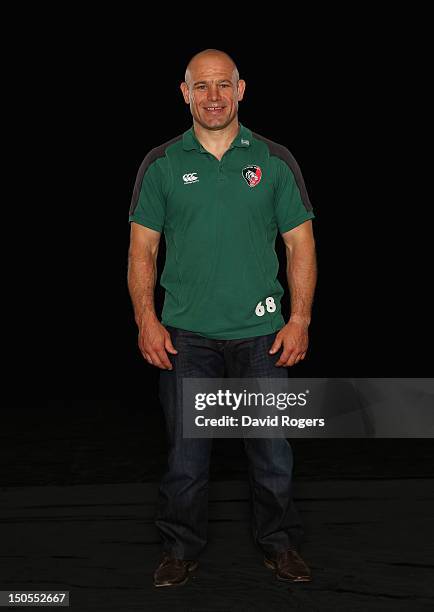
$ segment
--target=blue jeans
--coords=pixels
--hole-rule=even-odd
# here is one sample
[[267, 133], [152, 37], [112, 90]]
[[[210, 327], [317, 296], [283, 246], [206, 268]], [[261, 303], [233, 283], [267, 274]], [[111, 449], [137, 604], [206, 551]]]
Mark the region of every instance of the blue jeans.
[[[251, 377], [288, 377], [287, 368], [273, 366], [283, 349], [272, 355], [268, 354], [277, 332], [267, 335], [249, 338], [226, 340], [207, 339], [193, 332], [166, 326], [178, 354], [169, 356], [174, 370], [161, 370], [159, 381], [159, 395], [165, 416], [169, 445], [168, 468], [160, 484], [156, 525], [163, 542], [164, 551], [180, 559], [195, 559], [207, 542], [209, 467], [212, 439], [190, 439], [182, 437], [182, 378], [187, 377], [221, 378], [225, 376], [236, 378]], [[252, 521], [254, 540], [263, 552], [272, 556], [290, 547], [298, 549], [303, 533], [302, 524], [292, 498], [292, 479], [293, 459], [292, 450], [286, 438], [243, 438], [248, 461], [253, 510]]]

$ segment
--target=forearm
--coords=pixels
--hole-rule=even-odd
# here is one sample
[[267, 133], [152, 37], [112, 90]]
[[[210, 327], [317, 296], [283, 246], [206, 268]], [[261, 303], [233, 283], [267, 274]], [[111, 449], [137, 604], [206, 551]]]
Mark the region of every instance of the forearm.
[[311, 318], [311, 311], [317, 277], [317, 270], [315, 250], [313, 246], [308, 247], [310, 248], [296, 247], [286, 249], [287, 261], [287, 280], [290, 293], [291, 303], [291, 308], [290, 321], [299, 322], [309, 325]]
[[129, 255], [128, 272], [128, 286], [134, 310], [135, 319], [138, 326], [146, 316], [156, 317], [154, 301], [154, 294], [157, 275], [156, 257], [151, 253], [137, 257]]

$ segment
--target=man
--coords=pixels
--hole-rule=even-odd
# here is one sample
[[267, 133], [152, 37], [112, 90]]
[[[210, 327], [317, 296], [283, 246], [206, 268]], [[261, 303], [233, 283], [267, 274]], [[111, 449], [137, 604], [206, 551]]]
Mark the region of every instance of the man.
[[[206, 541], [208, 471], [212, 440], [182, 438], [182, 377], [288, 377], [287, 369], [305, 358], [308, 345], [308, 328], [316, 278], [315, 251], [311, 220], [314, 216], [299, 167], [287, 149], [252, 132], [238, 121], [238, 103], [243, 99], [246, 84], [229, 55], [211, 48], [195, 55], [188, 64], [181, 91], [194, 119], [192, 128], [148, 153], [138, 172], [130, 209], [131, 241], [129, 256], [129, 287], [139, 331], [139, 348], [148, 363], [160, 368], [159, 393], [166, 420], [169, 442], [168, 470], [160, 486], [159, 508], [156, 524], [164, 543], [164, 556], [154, 575], [155, 586], [185, 584]], [[250, 467], [254, 513], [254, 537], [265, 555], [264, 562], [281, 580], [310, 581], [310, 570], [297, 552], [303, 529], [292, 499], [292, 450], [286, 439], [243, 439]], [[286, 324], [279, 307], [283, 289], [277, 279], [278, 260], [273, 246], [278, 229], [286, 245], [288, 282], [291, 295], [291, 316]], [[166, 263], [160, 282], [166, 291], [161, 323], [154, 310], [156, 259], [162, 231], [166, 240]]]

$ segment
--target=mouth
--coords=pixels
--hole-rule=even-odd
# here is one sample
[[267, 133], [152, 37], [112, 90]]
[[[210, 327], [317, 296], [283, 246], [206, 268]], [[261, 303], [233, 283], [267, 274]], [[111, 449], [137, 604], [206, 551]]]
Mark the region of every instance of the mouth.
[[215, 106], [217, 107], [204, 107], [204, 110], [209, 113], [215, 115], [222, 113], [225, 107], [219, 106]]

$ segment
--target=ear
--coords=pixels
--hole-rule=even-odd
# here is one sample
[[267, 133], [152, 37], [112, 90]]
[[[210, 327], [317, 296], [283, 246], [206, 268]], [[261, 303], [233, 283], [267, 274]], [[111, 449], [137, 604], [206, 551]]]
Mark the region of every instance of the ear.
[[186, 104], [190, 104], [190, 101], [189, 88], [186, 82], [182, 82], [180, 85], [180, 88], [182, 92], [184, 99], [184, 100]]
[[240, 79], [237, 86], [238, 101], [240, 101], [243, 99], [246, 86], [246, 82], [244, 80]]

